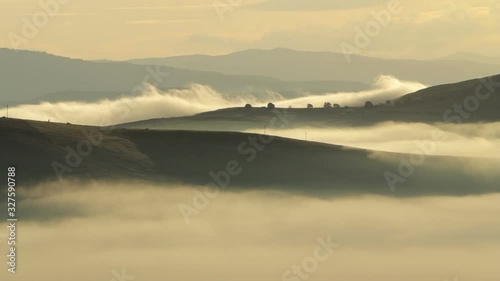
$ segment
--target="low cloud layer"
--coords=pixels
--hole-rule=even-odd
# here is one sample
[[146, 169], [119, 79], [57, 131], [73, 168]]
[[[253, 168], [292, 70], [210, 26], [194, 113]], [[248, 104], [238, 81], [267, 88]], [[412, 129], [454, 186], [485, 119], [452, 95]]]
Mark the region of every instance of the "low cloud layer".
[[50, 120], [54, 122], [68, 122], [89, 125], [104, 125], [122, 123], [132, 121], [163, 117], [185, 116], [216, 109], [223, 107], [229, 107], [239, 105], [252, 98], [244, 98], [233, 100], [229, 100], [222, 95], [209, 87], [200, 85], [193, 85], [190, 89], [184, 90], [173, 90], [166, 92], [162, 92], [153, 87], [149, 87], [147, 91], [140, 96], [132, 97], [125, 97], [113, 100], [102, 100], [95, 103], [75, 102], [64, 102], [52, 103], [46, 102], [34, 105], [22, 105], [15, 107], [10, 110], [12, 117], [45, 121]]
[[[330, 126], [326, 128], [308, 127], [280, 130], [268, 130], [269, 134], [290, 138], [304, 139], [306, 132], [308, 141], [313, 141], [380, 151], [406, 153], [417, 153], [422, 146], [433, 148], [429, 155], [440, 155], [474, 157], [483, 157], [500, 158], [500, 123], [472, 124], [433, 124], [386, 122], [369, 127], [338, 127]], [[437, 132], [446, 136], [442, 139], [436, 139], [433, 135]], [[248, 132], [262, 133], [262, 130], [248, 130]]]
[[388, 1], [375, 0], [351, 1], [327, 0], [316, 0], [312, 1], [294, 0], [268, 0], [249, 6], [252, 8], [264, 10], [287, 11], [307, 11], [318, 10], [322, 11], [330, 9], [347, 9], [364, 8], [373, 6], [378, 4], [383, 5]]
[[[461, 280], [494, 280], [500, 273], [496, 264], [500, 256], [500, 219], [492, 214], [500, 212], [499, 195], [460, 197], [431, 197], [415, 199], [396, 199], [368, 196], [324, 200], [267, 192], [222, 193], [210, 200], [210, 205], [187, 226], [178, 210], [178, 205], [192, 201], [192, 186], [157, 186], [138, 183], [98, 182], [87, 184], [64, 182], [43, 184], [26, 191], [19, 191], [22, 225], [19, 229], [19, 266], [17, 277], [21, 280], [102, 280], [106, 281], [114, 279], [113, 272], [124, 271], [138, 280], [156, 280], [161, 275], [180, 281], [203, 280], [282, 280], [283, 273], [312, 255], [319, 238], [328, 238], [340, 245], [327, 260], [320, 263], [307, 280], [398, 281], [445, 280], [457, 277]], [[47, 209], [60, 210], [47, 217], [40, 217]], [[4, 269], [0, 274], [1, 280], [11, 280]], [[6, 253], [6, 243], [1, 242], [0, 251]], [[0, 230], [0, 239], [4, 240], [6, 229]], [[67, 213], [66, 209], [79, 210], [75, 213]]]
[[280, 106], [306, 107], [308, 102], [318, 106], [327, 101], [351, 106], [362, 105], [367, 100], [374, 102], [383, 102], [420, 89], [425, 87], [420, 83], [402, 81], [390, 76], [381, 76], [374, 81], [373, 90], [367, 91], [347, 93], [334, 93], [287, 100], [275, 93], [270, 93], [268, 99], [264, 101], [260, 98], [248, 95], [230, 99], [210, 88], [202, 85], [194, 85], [188, 90], [171, 90], [163, 93], [152, 87], [141, 96], [133, 97], [125, 97], [114, 100], [103, 100], [95, 103], [73, 102], [44, 103], [32, 105], [21, 105], [10, 109], [10, 117], [36, 120], [58, 122], [66, 122], [89, 125], [107, 125], [154, 118], [184, 116], [229, 107], [240, 107], [247, 103], [264, 105], [269, 101], [274, 101]]
[[336, 103], [342, 106], [363, 106], [366, 101], [370, 101], [375, 104], [384, 103], [388, 100], [395, 99], [409, 93], [412, 93], [427, 87], [420, 83], [400, 80], [392, 76], [383, 75], [375, 79], [372, 90], [367, 91], [353, 92], [329, 93], [322, 95], [316, 95], [281, 101], [277, 102], [278, 106], [286, 107], [290, 106], [294, 107], [303, 108], [309, 103], [316, 107], [323, 107], [325, 102]]

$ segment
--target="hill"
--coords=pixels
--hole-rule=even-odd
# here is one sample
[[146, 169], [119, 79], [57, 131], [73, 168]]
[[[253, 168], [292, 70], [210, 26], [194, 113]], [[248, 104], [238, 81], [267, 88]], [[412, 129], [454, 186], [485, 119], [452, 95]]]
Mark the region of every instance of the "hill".
[[[393, 101], [391, 105], [377, 105], [372, 108], [351, 107], [335, 108], [302, 108], [282, 109], [295, 118], [288, 128], [310, 126], [318, 127], [339, 126], [367, 126], [386, 121], [431, 123], [448, 122], [473, 123], [482, 122], [500, 122], [500, 75], [431, 87], [409, 94]], [[263, 128], [269, 124], [269, 120], [274, 116], [273, 112], [264, 108], [254, 108], [250, 110], [242, 108], [228, 108], [185, 117], [145, 120], [119, 125], [117, 126], [125, 128], [174, 129], [211, 130], [232, 130], [239, 131], [248, 129]], [[486, 98], [476, 98], [477, 94]], [[464, 111], [466, 113], [461, 113], [459, 108]]]
[[[123, 95], [135, 95], [140, 93], [141, 87], [145, 82], [155, 85], [163, 90], [185, 88], [194, 83], [207, 85], [229, 96], [243, 93], [259, 95], [266, 91], [280, 92], [284, 96], [293, 97], [300, 96], [307, 92], [320, 93], [335, 91], [355, 91], [368, 88], [365, 84], [358, 82], [335, 81], [331, 78], [326, 81], [295, 81], [289, 82], [257, 75], [249, 76], [219, 74], [221, 73], [187, 70], [164, 66], [142, 66], [124, 62], [94, 62], [57, 56], [39, 52], [25, 51], [17, 51], [0, 48], [0, 102], [12, 102], [19, 103], [43, 101], [77, 100], [86, 101], [114, 97], [119, 93]], [[65, 92], [69, 97], [60, 95]]]
[[[401, 154], [381, 153], [338, 146], [287, 139], [277, 137], [270, 140], [269, 136], [250, 134], [223, 132], [133, 130], [89, 127], [1, 118], [0, 123], [1, 167], [16, 165], [18, 172], [18, 186], [45, 180], [56, 180], [55, 166], [63, 179], [95, 180], [99, 179], [122, 180], [139, 180], [161, 182], [178, 182], [204, 185], [216, 181], [229, 181], [228, 190], [257, 189], [274, 189], [317, 196], [364, 194], [390, 195], [390, 190], [384, 175], [388, 171], [397, 171], [400, 160], [410, 156]], [[500, 160], [447, 157], [428, 157], [424, 164], [397, 189], [396, 196], [461, 195], [495, 192], [500, 190], [498, 185], [500, 174], [496, 173], [476, 175], [472, 172], [462, 172], [469, 167], [476, 167], [479, 163], [499, 168]]]
[[415, 60], [387, 59], [373, 58], [353, 55], [349, 63], [343, 54], [331, 52], [308, 52], [279, 48], [270, 50], [249, 50], [218, 56], [199, 55], [158, 58], [135, 59], [129, 61], [136, 64], [158, 64], [181, 68], [208, 71], [214, 71], [227, 74], [252, 75], [262, 75], [284, 80], [296, 81], [311, 80], [331, 80], [356, 81], [368, 83], [380, 75], [392, 75], [402, 80], [415, 81], [430, 85], [435, 85], [454, 82], [476, 77], [482, 77], [500, 73], [500, 65], [458, 60], [460, 61], [446, 59], [425, 61]]

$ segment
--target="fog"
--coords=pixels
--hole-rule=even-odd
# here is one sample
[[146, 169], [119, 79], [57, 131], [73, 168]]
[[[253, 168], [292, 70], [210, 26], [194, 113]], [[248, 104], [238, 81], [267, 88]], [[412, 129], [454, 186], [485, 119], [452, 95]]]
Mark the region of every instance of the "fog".
[[[204, 280], [282, 280], [283, 273], [312, 255], [318, 245], [317, 238], [328, 239], [340, 245], [309, 274], [307, 280], [398, 281], [444, 280], [458, 277], [462, 280], [497, 280], [500, 272], [496, 264], [500, 257], [500, 219], [496, 214], [500, 213], [499, 194], [470, 197], [430, 197], [415, 199], [396, 199], [370, 196], [348, 197], [325, 200], [268, 192], [221, 193], [187, 225], [178, 210], [179, 204], [189, 204], [193, 198], [192, 186], [158, 186], [141, 183], [98, 182], [88, 183], [61, 182], [44, 184], [19, 192], [18, 267], [17, 280], [113, 280], [113, 269], [121, 273], [122, 268], [137, 280], [156, 280], [164, 278], [181, 281]], [[0, 241], [0, 251], [6, 254], [6, 242]], [[5, 240], [6, 227], [0, 230], [0, 239]], [[1, 270], [0, 277], [3, 281], [7, 276], [7, 270]]]
[[10, 110], [10, 117], [45, 121], [50, 120], [54, 122], [67, 122], [86, 125], [107, 125], [154, 118], [163, 117], [184, 116], [212, 110], [219, 108], [241, 105], [242, 103], [254, 101], [252, 97], [243, 97], [231, 100], [207, 86], [199, 85], [193, 85], [188, 90], [171, 90], [166, 92], [162, 92], [152, 86], [148, 87], [142, 95], [131, 97], [124, 97], [112, 100], [102, 100], [94, 103], [78, 102], [59, 102], [55, 103], [45, 102], [39, 104], [29, 105], [22, 105], [15, 107]]
[[373, 90], [347, 93], [329, 93], [322, 95], [315, 95], [293, 99], [286, 100], [277, 102], [277, 106], [284, 107], [290, 106], [299, 108], [304, 107], [308, 104], [312, 104], [315, 107], [323, 107], [325, 102], [329, 102], [332, 104], [338, 104], [342, 106], [363, 106], [367, 100], [375, 104], [384, 103], [388, 100], [392, 100], [407, 94], [426, 88], [426, 86], [418, 82], [402, 81], [392, 76], [382, 75], [375, 79], [372, 89]]
[[39, 104], [21, 105], [11, 108], [9, 112], [11, 117], [16, 118], [46, 121], [81, 124], [86, 125], [103, 125], [116, 124], [140, 120], [164, 117], [186, 116], [227, 107], [241, 107], [248, 103], [256, 105], [265, 105], [270, 101], [275, 102], [280, 106], [306, 107], [307, 103], [311, 103], [320, 106], [326, 101], [352, 106], [361, 105], [367, 100], [374, 102], [383, 102], [423, 88], [422, 84], [412, 82], [402, 81], [390, 76], [380, 76], [375, 81], [371, 90], [367, 91], [347, 93], [326, 93], [322, 95], [314, 95], [297, 99], [285, 99], [278, 93], [266, 93], [267, 98], [258, 98], [250, 94], [242, 95], [234, 98], [230, 98], [223, 94], [218, 92], [207, 86], [199, 85], [193, 85], [187, 90], [171, 90], [163, 92], [151, 86], [140, 96], [127, 97], [111, 100], [102, 100], [94, 103], [78, 102], [59, 102], [55, 103], [45, 102]]
[[[267, 134], [304, 140], [307, 132], [307, 140], [335, 144], [380, 151], [406, 153], [418, 153], [423, 145], [430, 148], [426, 154], [431, 155], [441, 155], [475, 157], [483, 157], [500, 158], [500, 123], [458, 124], [448, 124], [444, 123], [438, 124], [386, 122], [368, 127], [330, 127], [326, 128], [308, 127], [279, 130], [267, 129]], [[435, 138], [436, 133], [443, 134], [444, 138]], [[248, 132], [262, 133], [262, 130], [248, 130]]]

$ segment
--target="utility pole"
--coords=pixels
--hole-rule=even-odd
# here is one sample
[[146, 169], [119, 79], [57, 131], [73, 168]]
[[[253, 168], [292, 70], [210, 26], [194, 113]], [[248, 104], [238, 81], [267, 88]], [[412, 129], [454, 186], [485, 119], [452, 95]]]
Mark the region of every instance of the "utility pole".
[[9, 118], [9, 105], [7, 105], [7, 118]]

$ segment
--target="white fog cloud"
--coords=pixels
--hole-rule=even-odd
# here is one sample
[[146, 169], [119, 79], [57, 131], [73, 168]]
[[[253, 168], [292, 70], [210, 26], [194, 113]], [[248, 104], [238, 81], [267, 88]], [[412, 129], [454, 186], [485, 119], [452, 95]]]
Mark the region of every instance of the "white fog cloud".
[[278, 106], [287, 107], [289, 106], [303, 108], [309, 103], [316, 107], [322, 107], [325, 102], [336, 103], [342, 106], [362, 106], [366, 101], [370, 101], [374, 103], [384, 103], [388, 100], [391, 100], [416, 91], [426, 88], [426, 86], [417, 82], [403, 81], [389, 75], [382, 75], [375, 79], [372, 90], [356, 92], [329, 93], [322, 95], [315, 95], [293, 99], [276, 102]]
[[[303, 139], [307, 131], [307, 140], [379, 151], [406, 153], [417, 153], [422, 145], [434, 148], [429, 155], [438, 155], [500, 158], [500, 123], [472, 124], [435, 124], [413, 123], [385, 122], [369, 127], [354, 127], [330, 126], [326, 128], [308, 127], [280, 130], [268, 130], [269, 134], [290, 138]], [[445, 133], [447, 138], [441, 139], [433, 138], [435, 132]], [[248, 132], [262, 133], [262, 130], [248, 130]]]
[[[329, 237], [341, 246], [311, 274], [308, 280], [395, 281], [442, 280], [459, 276], [461, 280], [495, 280], [499, 272], [496, 264], [500, 257], [500, 217], [491, 215], [500, 212], [499, 195], [460, 197], [432, 197], [413, 199], [384, 198], [375, 196], [338, 198], [326, 200], [264, 192], [224, 193], [211, 200], [210, 205], [187, 226], [178, 211], [178, 204], [191, 202], [193, 194], [190, 187], [161, 186], [139, 183], [99, 182], [84, 184], [65, 182], [40, 184], [34, 191], [23, 191], [19, 193], [23, 200], [22, 226], [19, 230], [19, 259], [18, 280], [75, 280], [112, 280], [111, 271], [124, 269], [138, 280], [156, 280], [160, 275], [180, 281], [203, 280], [282, 280], [283, 272], [312, 255], [317, 243], [315, 239]], [[32, 218], [48, 209], [64, 209], [68, 207], [81, 209], [81, 215], [75, 217], [61, 210], [62, 219], [54, 221], [37, 220]], [[1, 270], [0, 275], [1, 280], [13, 280], [6, 270]], [[0, 251], [6, 254], [6, 243], [0, 243]]]
[[[246, 103], [259, 104], [259, 99], [250, 95], [241, 96], [233, 99], [228, 98], [209, 87], [201, 85], [194, 85], [188, 90], [173, 90], [162, 92], [152, 87], [141, 96], [120, 98], [112, 100], [103, 100], [91, 103], [81, 102], [59, 102], [53, 103], [45, 102], [33, 105], [20, 105], [10, 109], [10, 115], [15, 118], [19, 118], [46, 121], [92, 125], [108, 125], [155, 118], [185, 116], [228, 107], [241, 107]], [[276, 101], [279, 106], [305, 107], [308, 102], [317, 105], [322, 105], [324, 101], [328, 101], [350, 106], [361, 105], [367, 100], [374, 102], [383, 102], [423, 88], [421, 83], [402, 81], [390, 76], [381, 76], [374, 81], [373, 90], [347, 93], [331, 93], [288, 100], [275, 93], [269, 93], [269, 101]]]
[[209, 87], [201, 85], [193, 85], [190, 89], [184, 90], [171, 90], [166, 92], [162, 92], [153, 87], [149, 87], [147, 91], [140, 96], [126, 97], [110, 100], [108, 99], [90, 103], [82, 102], [57, 102], [55, 103], [45, 102], [33, 105], [21, 105], [10, 109], [11, 117], [45, 121], [50, 120], [54, 122], [68, 122], [87, 125], [93, 125], [114, 124], [161, 117], [166, 117], [185, 116], [226, 107], [240, 106], [246, 102], [255, 101], [250, 97], [243, 97], [232, 100], [226, 98], [221, 94]]

